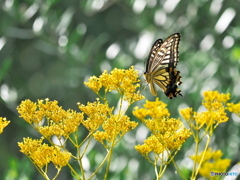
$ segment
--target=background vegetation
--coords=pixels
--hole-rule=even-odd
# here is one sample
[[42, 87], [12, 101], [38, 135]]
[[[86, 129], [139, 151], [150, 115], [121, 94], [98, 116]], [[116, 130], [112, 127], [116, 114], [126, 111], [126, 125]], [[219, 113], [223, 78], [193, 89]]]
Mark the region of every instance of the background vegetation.
[[[143, 75], [145, 63], [152, 43], [158, 38], [164, 39], [176, 32], [181, 33], [182, 37], [180, 44], [180, 61], [177, 68], [181, 71], [183, 84], [181, 88], [183, 96], [170, 100], [160, 91], [159, 98], [167, 104], [173, 117], [179, 117], [178, 109], [189, 106], [201, 110], [201, 93], [205, 90], [217, 90], [222, 93], [231, 93], [232, 101], [236, 103], [240, 100], [240, 80], [239, 76], [240, 70], [240, 0], [214, 0], [210, 1], [204, 0], [197, 1], [161, 0], [91, 0], [85, 1], [71, 0], [67, 1], [59, 0], [47, 0], [23, 1], [5, 0], [0, 2], [0, 93], [0, 116], [6, 117], [12, 122], [0, 136], [0, 179], [42, 179], [30, 162], [24, 155], [20, 153], [17, 144], [24, 137], [38, 138], [39, 137], [28, 124], [18, 117], [16, 108], [22, 100], [27, 99], [35, 100], [48, 98], [52, 100], [58, 100], [60, 105], [66, 109], [70, 108], [77, 109], [77, 102], [85, 103], [96, 98], [95, 94], [82, 83], [91, 75], [100, 75], [103, 70], [111, 70], [115, 68], [128, 68], [133, 64], [139, 71], [139, 75]], [[128, 134], [123, 143], [118, 146], [113, 159], [118, 165], [112, 165], [110, 179], [153, 179], [154, 171], [151, 165], [139, 154], [132, 149], [136, 143], [142, 143], [143, 138], [140, 134], [147, 134], [145, 127], [139, 126], [136, 130]], [[226, 158], [232, 159], [232, 166], [240, 161], [239, 151], [240, 143], [239, 120], [233, 115], [229, 122], [222, 124], [217, 130], [212, 146], [222, 150]], [[191, 154], [191, 140], [186, 142], [176, 161], [181, 164], [181, 168], [188, 168], [187, 165], [190, 160], [185, 156]], [[91, 168], [98, 160], [97, 156], [104, 152], [100, 147], [94, 148], [89, 152]], [[167, 179], [176, 178], [170, 166], [164, 177]], [[58, 179], [70, 179], [69, 173], [66, 168]], [[150, 100], [154, 99], [147, 88], [142, 93]], [[116, 100], [113, 95], [113, 105]]]

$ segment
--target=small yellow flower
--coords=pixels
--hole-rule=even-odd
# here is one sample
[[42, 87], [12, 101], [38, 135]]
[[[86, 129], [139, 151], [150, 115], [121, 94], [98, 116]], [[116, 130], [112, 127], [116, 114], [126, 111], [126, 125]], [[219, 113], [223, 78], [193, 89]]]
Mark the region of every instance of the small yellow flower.
[[166, 118], [168, 119], [162, 119], [161, 121], [154, 119], [145, 121], [146, 126], [147, 126], [156, 137], [161, 144], [162, 142], [163, 147], [167, 150], [171, 150], [172, 151], [176, 150], [180, 147], [182, 146], [182, 145], [186, 140], [188, 138], [191, 136], [191, 132], [183, 126], [183, 123], [178, 119], [170, 118]]
[[132, 121], [131, 122], [129, 117], [125, 115], [117, 114], [116, 115], [112, 115], [104, 121], [103, 126], [102, 124], [103, 131], [98, 131], [95, 133], [93, 135], [95, 139], [103, 144], [104, 144], [105, 147], [110, 147], [108, 146], [112, 144], [110, 143], [114, 143], [114, 146], [118, 141], [118, 140], [122, 138], [125, 134], [136, 127], [138, 123]]
[[147, 116], [149, 116], [156, 119], [160, 119], [165, 117], [169, 117], [171, 115], [166, 107], [167, 105], [161, 101], [160, 102], [158, 98], [157, 97], [155, 101], [150, 101], [146, 100], [146, 102], [143, 106], [145, 107], [140, 109], [137, 107], [135, 108], [132, 114], [138, 118], [143, 121]]
[[199, 163], [202, 161], [201, 167], [199, 170], [200, 175], [207, 178], [212, 178], [210, 173], [213, 172], [226, 172], [226, 170], [229, 166], [231, 161], [230, 159], [221, 159], [221, 158], [223, 154], [221, 151], [222, 150], [212, 151], [212, 150], [210, 147], [205, 153], [203, 152], [200, 154], [196, 156], [191, 156], [190, 158], [198, 163]]
[[138, 72], [134, 70], [134, 69], [133, 65], [131, 68], [127, 70], [114, 68], [109, 74], [106, 70], [99, 77], [99, 78], [94, 76], [89, 78], [88, 82], [85, 82], [85, 86], [86, 85], [90, 88], [96, 93], [98, 94], [98, 91], [103, 87], [105, 92], [116, 91], [124, 97], [122, 98], [130, 103], [130, 104], [136, 101], [140, 100], [144, 98], [137, 89], [140, 87], [138, 75]]
[[68, 135], [66, 135], [64, 131], [59, 125], [53, 124], [49, 126], [43, 126], [38, 128], [39, 133], [41, 133], [45, 138], [49, 138], [53, 136], [54, 135], [58, 136], [56, 137], [63, 136], [68, 137]]
[[[166, 109], [166, 104], [162, 102], [157, 98], [156, 100], [152, 102], [150, 101], [146, 101], [146, 102], [141, 109], [137, 108], [133, 111], [133, 114], [142, 121], [151, 132], [152, 134], [148, 140], [148, 141], [144, 141], [144, 148], [146, 151], [146, 145], [150, 145], [150, 143], [145, 143], [148, 142], [152, 142], [152, 144], [156, 143], [156, 146], [152, 146], [147, 149], [149, 150], [150, 148], [152, 152], [157, 153], [161, 153], [166, 150], [166, 151], [170, 151], [172, 152], [180, 148], [185, 141], [185, 140], [191, 136], [191, 132], [187, 129], [185, 128], [183, 124], [179, 119], [169, 118], [170, 114], [167, 108]], [[139, 152], [143, 152], [143, 154], [147, 154], [141, 149], [139, 151]], [[136, 146], [138, 147], [136, 148], [141, 148], [141, 146]], [[155, 141], [153, 140], [158, 141], [158, 145]]]
[[156, 98], [156, 100], [154, 101], [150, 101], [146, 100], [146, 102], [143, 106], [147, 109], [153, 109], [157, 107], [161, 107], [163, 109], [167, 107], [167, 106], [168, 105], [163, 102], [158, 99], [160, 98]]
[[35, 124], [38, 125], [42, 120], [44, 116], [43, 112], [39, 110], [37, 103], [32, 102], [28, 99], [29, 100], [22, 101], [20, 105], [17, 108], [18, 112], [22, 118], [26, 121], [31, 124]]
[[101, 142], [99, 143], [103, 144], [106, 149], [108, 149], [108, 143], [106, 142], [111, 142], [109, 141], [113, 138], [109, 137], [109, 136], [106, 132], [102, 131], [95, 131], [97, 132], [93, 134], [93, 136], [95, 140]]
[[[57, 112], [55, 120], [58, 119], [58, 123], [57, 123], [51, 119], [47, 120], [49, 121], [48, 125], [44, 126], [41, 126], [37, 127], [37, 130], [45, 137], [50, 137], [54, 135], [58, 136], [59, 137], [63, 136], [66, 138], [68, 138], [70, 134], [71, 134], [76, 131], [82, 122], [83, 120], [83, 113], [77, 113], [76, 111], [70, 110], [66, 111], [64, 110], [63, 109], [61, 117]], [[54, 118], [55, 112], [52, 112], [52, 113], [51, 117]]]
[[224, 113], [224, 109], [220, 109], [222, 110], [212, 112], [206, 111], [207, 112], [196, 113], [195, 118], [198, 124], [201, 126], [204, 124], [206, 124], [208, 126], [212, 126], [213, 124], [217, 124], [222, 123], [228, 121], [228, 116], [227, 118], [225, 111]]
[[[58, 106], [58, 102], [56, 101], [51, 101], [48, 99], [44, 100], [40, 100], [36, 103], [31, 102], [30, 100], [26, 100], [22, 102], [18, 108], [18, 112], [20, 113], [20, 117], [22, 117], [29, 123], [33, 125], [35, 125], [35, 129], [41, 133], [44, 137], [50, 137], [53, 135], [59, 136], [63, 136], [66, 138], [68, 138], [70, 134], [76, 131], [82, 122], [83, 120], [83, 113], [77, 113], [76, 111], [70, 110], [66, 110], [68, 111], [63, 110], [61, 106]], [[39, 122], [43, 122], [44, 118], [46, 122], [42, 125], [39, 124]]]
[[156, 137], [155, 135], [152, 135], [149, 137], [145, 140], [144, 139], [144, 143], [143, 145], [139, 145], [135, 146], [135, 149], [142, 154], [147, 154], [151, 152], [151, 151], [158, 155], [162, 153], [166, 150], [160, 142]]
[[225, 105], [228, 100], [229, 100], [230, 96], [230, 94], [220, 94], [216, 91], [208, 91], [204, 92], [204, 99], [202, 103], [206, 108], [208, 110], [204, 112], [195, 112], [191, 109], [193, 108], [188, 108], [180, 110], [180, 113], [186, 121], [192, 130], [193, 129], [198, 130], [202, 128], [202, 127], [206, 128], [204, 130], [208, 132], [208, 134], [212, 134], [214, 129], [216, 128], [218, 124], [228, 121], [228, 118], [226, 113], [225, 112]]
[[112, 113], [113, 109], [108, 106], [108, 104], [102, 104], [98, 99], [97, 101], [92, 103], [88, 102], [87, 105], [79, 104], [79, 109], [85, 113], [88, 117], [87, 120], [83, 121], [83, 125], [91, 132], [93, 132], [97, 130]]
[[29, 156], [40, 147], [43, 141], [43, 138], [39, 139], [23, 138], [23, 142], [19, 142], [18, 145], [19, 146], [21, 150], [19, 151], [21, 152], [28, 156]]
[[231, 160], [229, 159], [221, 159], [217, 160], [213, 162], [207, 162], [203, 164], [199, 170], [199, 174], [204, 177], [211, 179], [220, 179], [219, 176], [211, 176], [211, 172], [220, 173], [226, 172], [231, 162]]
[[52, 147], [52, 151], [51, 160], [57, 169], [61, 169], [62, 167], [66, 166], [71, 158], [71, 153], [66, 151], [61, 151], [61, 149], [60, 148], [55, 146], [56, 147]]
[[200, 163], [202, 160], [202, 162], [206, 162], [212, 159], [213, 157], [213, 159], [217, 159], [221, 158], [223, 154], [222, 154], [221, 150], [213, 151], [212, 152], [212, 148], [208, 148], [206, 152], [203, 152], [196, 156], [190, 156], [190, 158], [198, 163]]
[[233, 103], [227, 103], [227, 105], [226, 109], [231, 112], [234, 113], [239, 117], [240, 117], [240, 103], [235, 104]]
[[193, 112], [192, 108], [186, 108], [184, 109], [180, 109], [180, 113], [185, 120], [187, 121], [191, 121], [193, 118]]
[[148, 110], [143, 108], [139, 109], [139, 108], [137, 105], [134, 109], [133, 114], [134, 116], [141, 120], [143, 120], [148, 114]]
[[152, 150], [149, 145], [145, 144], [141, 144], [143, 145], [136, 145], [135, 148], [137, 151], [145, 157], [149, 156], [148, 155]]
[[47, 144], [40, 144], [42, 145], [38, 147], [35, 151], [30, 154], [29, 158], [31, 158], [34, 164], [36, 164], [40, 169], [47, 165], [51, 162], [51, 159], [53, 148], [48, 146]]
[[44, 99], [46, 100], [38, 100], [37, 106], [40, 112], [41, 111], [44, 115], [44, 117], [48, 118], [46, 119], [51, 119], [51, 121], [55, 122], [53, 123], [58, 123], [62, 121], [67, 116], [66, 111], [62, 109], [62, 107], [58, 105], [58, 101], [54, 100], [55, 101], [49, 101], [49, 99]]
[[4, 117], [5, 118], [1, 117], [0, 118], [0, 135], [2, 133], [4, 128], [11, 122], [9, 121]]
[[19, 146], [21, 150], [20, 151], [29, 157], [33, 162], [35, 164], [41, 169], [48, 164], [48, 163], [53, 162], [57, 169], [59, 169], [63, 167], [64, 166], [66, 166], [71, 157], [71, 153], [63, 151], [61, 151], [59, 147], [55, 146], [50, 146], [44, 143], [43, 142], [43, 138], [39, 139], [39, 140], [27, 138], [25, 138], [24, 137], [23, 142], [19, 142], [18, 145]]
[[89, 78], [88, 81], [89, 82], [84, 82], [84, 84], [94, 91], [95, 93], [99, 93], [98, 92], [102, 87], [102, 83], [99, 78], [95, 77], [97, 76], [93, 76]]
[[[117, 114], [116, 115], [109, 116], [111, 117], [103, 124], [103, 129], [110, 134], [114, 135], [115, 133], [116, 134], [122, 136], [124, 135], [131, 130], [135, 128], [138, 124], [137, 122], [131, 121], [130, 122], [130, 118], [127, 115]], [[112, 133], [114, 132], [114, 134]]]
[[112, 78], [114, 77], [110, 74], [107, 74], [109, 73], [105, 70], [99, 77], [100, 82], [104, 88], [105, 90], [105, 92], [109, 92], [116, 89], [115, 85], [116, 86], [115, 78]]
[[223, 108], [226, 103], [230, 98], [230, 94], [228, 93], [229, 94], [218, 93], [218, 91], [205, 91], [203, 94], [204, 97], [203, 102], [202, 104], [209, 110], [214, 111], [212, 110], [217, 110]]

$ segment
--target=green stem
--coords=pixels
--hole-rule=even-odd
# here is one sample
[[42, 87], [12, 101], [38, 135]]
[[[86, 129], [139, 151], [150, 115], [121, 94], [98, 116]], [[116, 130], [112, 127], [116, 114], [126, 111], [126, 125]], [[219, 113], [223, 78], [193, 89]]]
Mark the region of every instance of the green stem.
[[[112, 142], [111, 147], [109, 151], [109, 155], [108, 160], [106, 171], [104, 178], [104, 180], [106, 180], [108, 175], [111, 162], [112, 155], [113, 149], [116, 144], [117, 135], [115, 130], [115, 132], [114, 137]], [[124, 113], [121, 113], [122, 109], [123, 97], [121, 97], [120, 100], [120, 104], [118, 112], [118, 116], [119, 118], [117, 119], [121, 119], [121, 117], [122, 117]]]
[[101, 163], [98, 167], [92, 174], [89, 178], [90, 180], [94, 175], [95, 177], [95, 175], [100, 169], [103, 165], [107, 159], [110, 153], [110, 152], [109, 150], [107, 154]]
[[[195, 151], [195, 155], [197, 158], [199, 147], [199, 136], [198, 131], [196, 131], [196, 135], [194, 139], [196, 144]], [[192, 171], [191, 180], [194, 180], [196, 178], [195, 175], [197, 165], [197, 161], [195, 159], [193, 169]]]
[[[44, 178], [44, 179], [49, 180], [50, 180], [47, 175], [47, 173], [42, 170], [42, 169], [37, 166], [31, 158], [27, 156], [34, 165], [38, 171]], [[46, 169], [45, 171], [47, 171]], [[46, 164], [46, 166], [47, 166], [47, 165]]]
[[194, 178], [195, 180], [197, 175], [199, 171], [199, 169], [200, 169], [204, 158], [207, 150], [210, 142], [210, 138], [208, 134], [207, 136], [207, 140], [204, 151], [203, 153], [200, 161], [197, 169], [194, 176]]
[[[79, 177], [77, 178], [81, 180], [80, 176], [78, 174], [72, 166], [68, 163], [68, 166], [71, 171], [74, 175], [74, 177]], [[84, 178], [84, 175], [83, 176]]]
[[167, 165], [161, 165], [159, 169], [159, 172], [157, 176], [157, 180], [159, 180], [162, 176], [164, 173], [166, 169]]
[[110, 148], [108, 160], [106, 171], [105, 175], [104, 176], [104, 180], [106, 180], [108, 175], [110, 166], [111, 160], [113, 149], [114, 144], [113, 146], [113, 144], [115, 143], [112, 143], [112, 147]]
[[[182, 179], [186, 179], [180, 170], [178, 166], [174, 160], [175, 159], [170, 160], [174, 163], [173, 164], [175, 167], [177, 171], [177, 172], [181, 178]], [[173, 156], [174, 157], [180, 149], [180, 147], [175, 153]]]
[[55, 180], [59, 174], [61, 170], [61, 168], [57, 168], [58, 170], [55, 176], [52, 180]]

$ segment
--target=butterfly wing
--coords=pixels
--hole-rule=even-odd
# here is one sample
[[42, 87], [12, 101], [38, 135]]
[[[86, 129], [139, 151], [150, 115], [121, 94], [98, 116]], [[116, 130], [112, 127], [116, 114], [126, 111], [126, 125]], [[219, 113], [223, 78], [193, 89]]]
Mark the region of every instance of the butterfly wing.
[[163, 43], [163, 40], [161, 39], [157, 39], [159, 40], [156, 40], [152, 47], [148, 57], [147, 65], [146, 66], [146, 70], [144, 74], [147, 82], [148, 82], [151, 94], [152, 93], [155, 97], [157, 94], [157, 93], [155, 85], [152, 79], [152, 73], [151, 75], [150, 71], [151, 73], [154, 68], [152, 67], [156, 67], [157, 60], [156, 62], [156, 60], [159, 55], [157, 55], [158, 52], [160, 48]]
[[164, 42], [160, 39], [157, 40], [152, 47], [152, 48], [149, 55], [145, 73], [144, 74], [149, 85], [151, 93], [156, 97], [157, 93], [155, 85], [156, 84], [163, 90], [167, 97], [172, 98], [172, 97], [176, 97], [177, 94], [181, 95], [181, 90], [177, 89], [179, 88], [176, 86], [181, 84], [181, 78], [180, 73], [176, 68], [177, 64], [179, 60], [178, 50], [180, 39], [180, 35], [179, 33], [175, 33], [167, 38]]
[[161, 39], [157, 39], [159, 40], [156, 40], [151, 49], [149, 54], [147, 63], [146, 68], [146, 72], [148, 72], [148, 73], [152, 71], [154, 68], [155, 66], [156, 68], [157, 59], [160, 60], [160, 58], [158, 54], [157, 54], [160, 48], [163, 43], [163, 40]]

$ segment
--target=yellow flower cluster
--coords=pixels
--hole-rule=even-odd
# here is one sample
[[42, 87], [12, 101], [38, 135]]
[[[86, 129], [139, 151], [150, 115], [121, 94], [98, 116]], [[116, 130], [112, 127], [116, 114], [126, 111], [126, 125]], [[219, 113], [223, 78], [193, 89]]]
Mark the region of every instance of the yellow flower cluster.
[[[83, 121], [83, 125], [92, 133], [94, 138], [98, 141], [102, 143], [106, 148], [113, 146], [122, 138], [124, 134], [133, 129], [137, 126], [137, 122], [131, 122], [129, 117], [123, 114], [125, 113], [121, 111], [121, 107], [117, 114], [113, 114], [114, 108], [110, 108], [106, 99], [102, 98], [105, 102], [103, 105], [98, 98], [96, 102], [90, 103], [90, 102], [85, 105], [79, 103], [79, 109], [87, 115], [87, 119]], [[109, 73], [105, 70], [99, 77], [93, 76], [89, 78], [88, 82], [85, 82], [86, 87], [87, 86], [100, 96], [99, 91], [102, 89], [105, 93], [113, 91], [117, 91], [121, 96], [121, 98], [129, 103], [129, 105], [135, 102], [144, 98], [137, 89], [140, 87], [138, 76], [138, 72], [134, 70], [133, 65], [129, 70], [119, 69], [116, 68]], [[100, 127], [103, 131], [98, 130]]]
[[203, 94], [204, 97], [202, 105], [203, 104], [206, 108], [207, 110], [212, 111], [217, 111], [225, 108], [224, 107], [224, 106], [226, 103], [230, 98], [230, 94], [228, 93], [229, 94], [218, 93], [218, 91], [205, 91]]
[[158, 155], [164, 152], [164, 147], [160, 141], [159, 141], [155, 135], [152, 135], [149, 137], [145, 140], [144, 139], [144, 144], [142, 145], [136, 145], [135, 148], [137, 151], [145, 157], [148, 157], [148, 154], [151, 152], [153, 152]]
[[110, 146], [115, 146], [118, 142], [126, 133], [135, 128], [135, 127], [139, 124], [133, 121], [130, 121], [130, 119], [128, 116], [124, 115], [120, 115], [116, 114], [118, 115], [111, 115], [104, 123], [102, 127], [103, 129], [103, 131], [98, 131], [93, 135], [95, 139], [103, 144], [106, 148], [110, 148]]
[[206, 107], [207, 111], [203, 112], [195, 112], [190, 108], [182, 109], [181, 108], [180, 113], [187, 122], [192, 129], [198, 130], [203, 127], [205, 127], [205, 131], [209, 132], [211, 134], [218, 124], [221, 123], [228, 121], [228, 118], [226, 113], [225, 112], [225, 106], [226, 102], [230, 99], [230, 94], [221, 94], [216, 91], [207, 91], [203, 93], [204, 97], [202, 104]]
[[[133, 129], [137, 126], [137, 122], [130, 121], [130, 119], [128, 116], [121, 114], [112, 114], [113, 108], [109, 108], [108, 104], [104, 104], [100, 103], [97, 99], [97, 101], [92, 103], [89, 103], [86, 105], [79, 104], [79, 109], [85, 113], [88, 117], [83, 123], [83, 124], [90, 132], [94, 133], [93, 135], [96, 140], [100, 142], [108, 149], [112, 142], [115, 146], [117, 142], [116, 138], [120, 139], [124, 134]], [[102, 127], [103, 131], [96, 130]]]
[[108, 92], [115, 90], [116, 91], [124, 97], [122, 98], [130, 103], [130, 104], [136, 101], [140, 100], [144, 98], [137, 89], [138, 89], [140, 85], [138, 82], [140, 81], [138, 78], [138, 72], [134, 69], [133, 65], [130, 69], [126, 70], [122, 69], [118, 69], [116, 68], [109, 73], [106, 72], [108, 71], [104, 71], [99, 77], [93, 76], [89, 78], [88, 82], [85, 82], [85, 85], [89, 87], [91, 89], [97, 94], [99, 94], [100, 88], [104, 88], [105, 93]]
[[228, 108], [227, 106], [226, 108], [227, 110], [233, 113], [235, 113], [239, 118], [240, 116], [240, 103], [235, 104], [233, 103], [227, 103]]
[[83, 120], [83, 113], [77, 113], [76, 111], [70, 110], [63, 110], [62, 107], [58, 106], [58, 102], [56, 101], [50, 101], [48, 99], [44, 100], [40, 100], [36, 103], [29, 100], [22, 101], [20, 105], [19, 105], [17, 109], [21, 117], [26, 121], [35, 127], [36, 130], [38, 131], [46, 138], [50, 137], [54, 135], [59, 136], [57, 137], [63, 136], [66, 138], [68, 138], [70, 134], [76, 131]]
[[207, 178], [212, 178], [211, 176], [211, 172], [226, 172], [226, 170], [229, 166], [231, 161], [230, 159], [221, 159], [221, 158], [223, 154], [221, 151], [222, 150], [212, 151], [212, 150], [210, 147], [205, 153], [205, 151], [200, 154], [196, 156], [191, 156], [191, 159], [197, 162], [198, 163], [202, 162], [201, 166], [199, 170], [200, 175]]
[[87, 119], [83, 121], [83, 125], [91, 132], [93, 132], [97, 130], [112, 113], [113, 109], [108, 106], [108, 104], [102, 104], [98, 99], [97, 101], [92, 103], [88, 102], [87, 105], [79, 104], [78, 105], [79, 109], [83, 112], [85, 112], [83, 113], [89, 117]]
[[49, 163], [52, 162], [55, 166], [57, 169], [61, 169], [62, 167], [67, 165], [71, 157], [71, 153], [61, 150], [59, 147], [55, 146], [50, 146], [44, 143], [43, 142], [43, 138], [42, 138], [38, 140], [36, 139], [25, 138], [24, 137], [23, 142], [18, 143], [18, 145], [21, 149], [20, 151], [30, 158], [33, 162], [36, 165], [41, 169]]
[[189, 130], [185, 128], [181, 121], [179, 119], [169, 118], [170, 114], [166, 107], [166, 104], [158, 100], [158, 98], [152, 102], [147, 100], [143, 108], [139, 109], [138, 106], [132, 113], [143, 122], [150, 130], [152, 134], [147, 140], [145, 140], [143, 145], [138, 145], [135, 147], [139, 152], [145, 156], [151, 151], [157, 154], [160, 154], [167, 150], [168, 151], [174, 151], [179, 149], [185, 141], [185, 140], [191, 136], [191, 134]]
[[7, 118], [0, 117], [0, 135], [2, 133], [4, 128], [11, 122], [6, 119]]
[[135, 110], [133, 112], [134, 116], [141, 120], [145, 118], [146, 116], [150, 116], [155, 119], [160, 119], [165, 117], [169, 117], [171, 115], [166, 107], [167, 106], [164, 102], [160, 101], [157, 97], [156, 101], [150, 101], [146, 100], [146, 103], [142, 106], [145, 107], [140, 109], [137, 107], [135, 107]]

